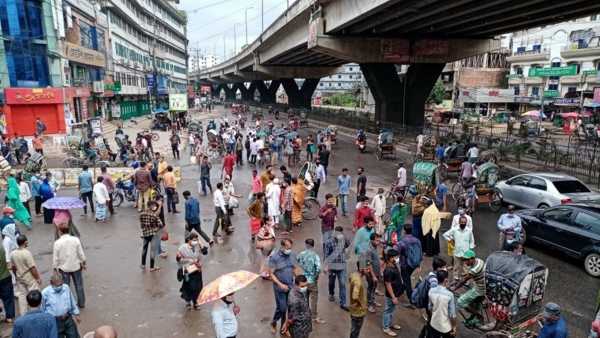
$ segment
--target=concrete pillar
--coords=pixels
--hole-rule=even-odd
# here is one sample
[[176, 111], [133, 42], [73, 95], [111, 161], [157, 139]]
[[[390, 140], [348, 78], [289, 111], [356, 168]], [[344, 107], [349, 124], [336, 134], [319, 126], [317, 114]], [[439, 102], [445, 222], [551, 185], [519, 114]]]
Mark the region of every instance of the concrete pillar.
[[360, 65], [366, 81], [373, 95], [376, 105], [375, 117], [377, 121], [390, 122], [411, 126], [422, 126], [424, 122], [424, 105], [436, 81], [444, 67], [444, 63], [414, 64], [410, 65], [406, 73], [401, 79], [394, 64], [368, 63]]
[[278, 89], [282, 82], [278, 80], [272, 80], [268, 88], [264, 81], [258, 80], [257, 81], [253, 81], [253, 83], [260, 94], [260, 103], [265, 104], [272, 104], [276, 103], [276, 93]]
[[228, 101], [234, 101], [236, 98], [236, 94], [235, 96], [236, 91], [235, 88], [231, 88], [226, 84], [219, 84], [217, 87], [216, 91], [216, 95], [219, 96], [220, 96], [221, 89], [225, 91], [225, 99]]
[[312, 96], [320, 80], [315, 78], [305, 79], [301, 87], [299, 89], [295, 80], [292, 78], [280, 79], [288, 97], [288, 104], [290, 107], [310, 109]]

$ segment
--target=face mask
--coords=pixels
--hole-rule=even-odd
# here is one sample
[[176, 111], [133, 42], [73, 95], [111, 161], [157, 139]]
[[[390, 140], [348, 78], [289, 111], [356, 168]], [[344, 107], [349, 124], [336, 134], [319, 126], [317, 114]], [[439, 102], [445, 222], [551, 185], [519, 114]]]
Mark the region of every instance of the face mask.
[[54, 291], [54, 292], [59, 293], [62, 291], [62, 285], [58, 286], [52, 286], [52, 287]]
[[307, 287], [300, 287], [299, 289], [301, 293], [306, 293], [308, 289]]
[[290, 255], [292, 251], [291, 249], [284, 249], [283, 252], [285, 255]]
[[395, 257], [394, 259], [394, 263], [397, 264], [401, 263], [400, 262], [400, 258], [399, 257]]
[[508, 216], [508, 218], [512, 218], [515, 216], [512, 214], [508, 214], [507, 218]]
[[200, 242], [196, 240], [192, 240], [194, 241], [191, 241], [191, 245], [193, 246], [197, 246], [199, 243]]
[[339, 241], [343, 241], [344, 239], [344, 235], [342, 234], [338, 234], [337, 236], [336, 234], [336, 239]]
[[466, 228], [466, 224], [461, 224], [459, 225], [461, 229], [465, 229]]

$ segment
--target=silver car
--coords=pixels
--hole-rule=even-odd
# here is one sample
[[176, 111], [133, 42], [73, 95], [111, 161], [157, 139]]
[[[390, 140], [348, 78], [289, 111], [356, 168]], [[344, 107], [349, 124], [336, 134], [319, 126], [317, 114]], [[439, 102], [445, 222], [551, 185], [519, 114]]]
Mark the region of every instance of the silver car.
[[524, 208], [544, 208], [571, 203], [600, 203], [600, 194], [593, 192], [579, 180], [568, 175], [548, 173], [530, 173], [516, 176], [504, 181], [497, 183], [496, 187], [499, 191], [502, 202], [515, 205]]

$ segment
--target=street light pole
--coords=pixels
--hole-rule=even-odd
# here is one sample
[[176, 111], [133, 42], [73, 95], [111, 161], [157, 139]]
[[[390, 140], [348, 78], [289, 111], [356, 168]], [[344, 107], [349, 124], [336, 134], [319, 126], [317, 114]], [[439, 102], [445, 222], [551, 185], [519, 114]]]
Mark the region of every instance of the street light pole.
[[234, 52], [234, 56], [237, 52], [237, 39], [236, 28], [237, 24], [234, 24]]
[[245, 9], [245, 44], [248, 45], [248, 15], [247, 17], [248, 11], [249, 9], [253, 9], [253, 7], [249, 7]]
[[261, 0], [261, 33], [264, 32], [264, 0]]

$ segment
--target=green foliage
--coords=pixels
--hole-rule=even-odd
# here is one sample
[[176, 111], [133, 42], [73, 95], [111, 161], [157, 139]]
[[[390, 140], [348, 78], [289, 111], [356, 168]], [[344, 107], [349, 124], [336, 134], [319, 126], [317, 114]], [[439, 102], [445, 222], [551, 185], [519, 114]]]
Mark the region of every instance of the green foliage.
[[429, 103], [441, 104], [443, 102], [445, 95], [445, 90], [444, 85], [442, 81], [438, 79], [435, 84], [431, 91], [427, 100], [428, 104]]
[[350, 93], [342, 93], [340, 94], [336, 94], [328, 97], [324, 97], [322, 100], [324, 105], [338, 106], [343, 107], [358, 107], [358, 101], [356, 96]]

